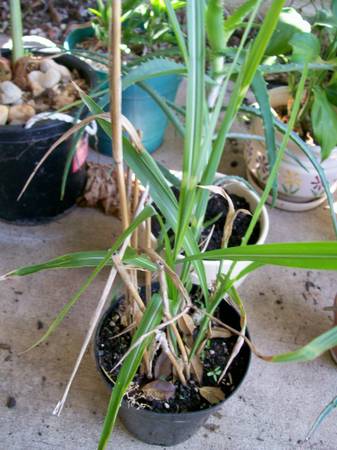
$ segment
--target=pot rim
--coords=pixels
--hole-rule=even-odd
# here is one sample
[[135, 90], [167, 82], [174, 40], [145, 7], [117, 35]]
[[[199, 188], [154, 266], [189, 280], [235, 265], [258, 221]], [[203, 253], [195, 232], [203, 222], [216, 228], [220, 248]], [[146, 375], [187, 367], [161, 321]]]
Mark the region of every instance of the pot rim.
[[[259, 194], [255, 191], [254, 187], [250, 185], [249, 181], [245, 181], [236, 179], [229, 182], [226, 186], [230, 192], [230, 186], [235, 185], [239, 186], [243, 190], [242, 194], [237, 194], [244, 197], [247, 202], [249, 203], [253, 213], [255, 212], [256, 206], [252, 207], [250, 203], [252, 200], [258, 204], [260, 200]], [[270, 224], [269, 216], [268, 211], [264, 204], [259, 219], [260, 225], [261, 223], [259, 237], [255, 245], [259, 245], [263, 244], [266, 240], [269, 232]], [[182, 172], [177, 170], [170, 170], [170, 172], [178, 178], [181, 177]], [[227, 175], [216, 171], [215, 180], [225, 177]], [[216, 263], [216, 261], [210, 260], [205, 260], [204, 263], [207, 264], [212, 263]]]
[[[152, 416], [163, 417], [167, 416], [177, 418], [185, 416], [198, 415], [204, 415], [208, 412], [212, 413], [214, 411], [222, 407], [224, 403], [232, 397], [232, 395], [238, 391], [247, 375], [252, 359], [252, 350], [248, 347], [248, 354], [246, 367], [242, 377], [232, 392], [222, 401], [205, 409], [194, 411], [190, 411], [178, 413], [164, 412], [158, 412], [146, 409], [135, 408], [123, 399], [121, 405], [123, 407], [138, 410], [145, 414]], [[96, 368], [103, 379], [107, 387], [112, 391], [112, 386], [103, 371], [99, 363], [99, 359], [97, 353], [97, 347], [98, 339], [102, 324], [108, 315], [125, 296], [121, 296], [115, 298], [103, 314], [100, 319], [95, 332], [93, 349]], [[249, 331], [250, 330], [246, 329], [246, 336], [250, 339]], [[228, 304], [236, 314], [238, 314], [236, 310], [233, 306]]]

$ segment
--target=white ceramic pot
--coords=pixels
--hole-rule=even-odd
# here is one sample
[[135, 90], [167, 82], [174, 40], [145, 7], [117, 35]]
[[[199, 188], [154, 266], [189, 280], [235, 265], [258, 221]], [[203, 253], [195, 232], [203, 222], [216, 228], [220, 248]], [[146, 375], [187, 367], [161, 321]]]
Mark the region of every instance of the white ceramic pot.
[[[278, 176], [278, 185], [279, 199], [283, 206], [283, 209], [300, 210], [318, 206], [325, 198], [324, 190], [317, 172], [308, 159], [300, 149], [297, 144], [290, 140], [288, 144], [287, 152], [295, 156], [301, 163], [303, 167], [294, 159], [286, 153], [281, 164]], [[250, 177], [258, 185], [263, 188], [269, 175], [269, 165], [264, 142], [256, 141], [250, 141], [246, 147], [245, 158]], [[324, 170], [333, 192], [337, 187], [337, 147], [328, 159], [320, 164]], [[270, 102], [272, 108], [286, 105], [289, 98], [289, 91], [287, 85], [269, 90]], [[254, 135], [264, 136], [262, 119], [253, 116], [251, 123], [251, 130]], [[307, 144], [319, 162], [320, 160], [320, 147], [318, 146]], [[276, 138], [277, 142], [281, 142], [283, 137], [282, 133], [276, 130]], [[298, 209], [294, 204], [298, 203]], [[303, 207], [303, 205], [308, 205], [308, 207]]]
[[[244, 183], [239, 181], [236, 181], [226, 186], [226, 191], [232, 194], [238, 195], [244, 198], [248, 202], [250, 210], [253, 214], [260, 199], [258, 195]], [[260, 222], [260, 233], [256, 244], [259, 245], [265, 243], [269, 230], [269, 216], [266, 207], [264, 207], [261, 214], [259, 222]], [[205, 261], [204, 263], [208, 286], [212, 287], [219, 271], [220, 261]], [[249, 262], [240, 261], [236, 263], [232, 276], [234, 278], [251, 263]], [[223, 261], [222, 273], [226, 274], [233, 263], [230, 261]], [[196, 274], [192, 272], [192, 282], [199, 284]], [[235, 285], [237, 287], [243, 282], [246, 277], [239, 280]], [[222, 177], [224, 176], [218, 173], [217, 177]]]
[[[256, 193], [243, 182], [236, 180], [227, 185], [226, 186], [226, 191], [243, 197], [249, 204], [250, 211], [254, 212], [260, 199]], [[269, 216], [266, 207], [263, 207], [259, 222], [260, 222], [260, 233], [256, 244], [261, 244], [265, 243], [269, 230]], [[205, 268], [208, 286], [212, 287], [218, 273], [220, 262], [218, 261], [204, 261], [204, 266]], [[233, 272], [233, 278], [237, 275], [251, 263], [248, 262], [241, 261], [237, 263]], [[227, 273], [232, 263], [231, 261], [224, 261], [222, 271], [225, 275]], [[192, 271], [192, 280], [194, 284], [199, 284], [196, 274]], [[177, 171], [172, 171], [176, 177], [181, 179], [182, 173]], [[244, 278], [242, 278], [234, 285], [237, 287], [243, 282]], [[225, 177], [222, 174], [218, 173], [216, 177], [217, 179]], [[177, 273], [179, 273], [180, 265], [177, 265]]]

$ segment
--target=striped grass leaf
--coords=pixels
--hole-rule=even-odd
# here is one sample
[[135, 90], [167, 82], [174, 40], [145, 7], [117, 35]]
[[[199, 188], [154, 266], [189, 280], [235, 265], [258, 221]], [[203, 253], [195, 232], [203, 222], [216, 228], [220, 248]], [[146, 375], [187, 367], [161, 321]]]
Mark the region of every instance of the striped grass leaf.
[[[106, 250], [100, 250], [98, 251], [76, 252], [67, 254], [47, 261], [43, 263], [22, 267], [6, 274], [3, 278], [21, 277], [33, 274], [42, 271], [48, 270], [84, 268], [97, 267], [101, 262], [106, 260], [107, 255], [110, 251]], [[146, 256], [137, 254], [135, 250], [129, 247], [126, 251], [123, 260], [124, 264], [153, 272], [157, 270], [156, 265], [151, 262]], [[111, 266], [113, 261], [109, 259], [106, 265]]]
[[191, 261], [195, 259], [214, 260], [249, 261], [264, 264], [306, 269], [319, 270], [337, 270], [337, 241], [325, 241], [322, 242], [280, 243], [227, 248], [205, 252], [201, 254], [185, 258], [185, 261]]

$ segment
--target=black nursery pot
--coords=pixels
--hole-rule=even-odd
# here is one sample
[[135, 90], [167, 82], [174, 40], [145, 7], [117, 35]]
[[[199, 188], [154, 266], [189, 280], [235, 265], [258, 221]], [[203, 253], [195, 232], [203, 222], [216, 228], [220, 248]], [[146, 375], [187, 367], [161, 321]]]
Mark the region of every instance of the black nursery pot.
[[[0, 218], [20, 224], [36, 224], [50, 221], [54, 217], [64, 212], [75, 204], [76, 200], [81, 194], [85, 185], [86, 175], [85, 163], [88, 150], [88, 140], [86, 136], [78, 142], [77, 152], [72, 162], [72, 166], [67, 181], [64, 199], [61, 201], [61, 183], [68, 155], [71, 149], [72, 139], [70, 138], [61, 144], [44, 163], [19, 201], [16, 200], [25, 183], [37, 164], [57, 139], [70, 129], [72, 125], [58, 120], [46, 120], [35, 124], [31, 129], [26, 129], [22, 126], [8, 125], [0, 126]], [[55, 58], [57, 62], [66, 66], [70, 69], [76, 69], [87, 82], [90, 87], [94, 86], [95, 80], [95, 73], [86, 63], [71, 55], [65, 55]], [[5, 51], [2, 56], [10, 56]]]
[[[225, 403], [238, 389], [246, 375], [251, 361], [251, 350], [245, 342], [240, 352], [244, 363], [241, 380], [238, 381], [234, 390], [227, 396], [225, 400], [215, 405], [203, 410], [181, 413], [160, 413], [145, 409], [138, 409], [131, 406], [124, 400], [119, 411], [119, 416], [128, 431], [138, 439], [148, 444], [164, 446], [173, 446], [185, 441], [192, 437], [211, 415], [224, 406]], [[112, 385], [102, 369], [100, 362], [99, 349], [99, 337], [105, 320], [117, 309], [122, 297], [114, 302], [102, 317], [96, 331], [94, 350], [97, 368], [108, 387], [111, 389]], [[235, 329], [240, 330], [240, 317], [236, 310], [223, 300], [219, 307], [220, 318], [227, 324]], [[249, 332], [245, 333], [249, 338]]]

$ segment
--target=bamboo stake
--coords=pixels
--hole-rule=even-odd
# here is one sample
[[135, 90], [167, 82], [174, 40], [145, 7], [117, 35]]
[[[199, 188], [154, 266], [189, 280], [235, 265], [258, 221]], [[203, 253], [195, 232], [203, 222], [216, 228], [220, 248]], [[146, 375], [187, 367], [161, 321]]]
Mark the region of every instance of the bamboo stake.
[[109, 73], [110, 79], [110, 110], [112, 129], [112, 153], [115, 161], [117, 181], [120, 203], [120, 212], [123, 226], [123, 230], [127, 228], [129, 224], [129, 218], [127, 201], [123, 160], [122, 132], [121, 115], [121, 55], [120, 51], [121, 39], [121, 0], [112, 0], [112, 19], [110, 23], [110, 47], [109, 51], [110, 59]]

